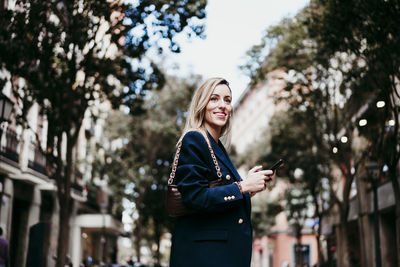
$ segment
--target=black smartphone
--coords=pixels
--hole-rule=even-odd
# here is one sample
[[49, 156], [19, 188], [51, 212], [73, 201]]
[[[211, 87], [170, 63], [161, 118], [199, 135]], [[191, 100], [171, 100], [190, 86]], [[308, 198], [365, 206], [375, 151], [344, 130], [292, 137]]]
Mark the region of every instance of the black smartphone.
[[[284, 162], [283, 159], [280, 159], [269, 168], [266, 170], [271, 170], [275, 172], [275, 170], [279, 168], [283, 163]], [[272, 180], [271, 178], [270, 178], [265, 181], [268, 182]]]
[[280, 167], [283, 162], [284, 162], [283, 159], [280, 159], [269, 168], [267, 169], [269, 170], [273, 170], [273, 171]]

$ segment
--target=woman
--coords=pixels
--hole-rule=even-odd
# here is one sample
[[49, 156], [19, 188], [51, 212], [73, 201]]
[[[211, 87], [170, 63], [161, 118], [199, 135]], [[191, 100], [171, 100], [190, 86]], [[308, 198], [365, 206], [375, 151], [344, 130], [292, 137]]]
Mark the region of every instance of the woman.
[[[231, 123], [230, 119], [232, 114], [231, 93], [228, 82], [221, 78], [211, 78], [203, 83], [196, 91], [192, 99], [186, 124], [180, 141], [181, 145], [178, 163], [175, 175], [175, 181], [182, 196], [183, 204], [195, 213], [178, 218], [173, 233], [170, 263], [170, 267], [211, 267], [216, 266], [243, 267], [250, 266], [252, 243], [252, 229], [250, 219], [251, 208], [250, 195], [264, 190], [269, 180], [274, 178], [273, 171], [269, 170], [262, 170], [262, 166], [256, 166], [249, 171], [246, 179], [242, 180], [219, 139], [220, 137], [229, 133]], [[210, 181], [218, 179], [218, 172], [222, 174], [223, 185], [210, 188]], [[212, 160], [211, 151], [215, 154], [217, 164]], [[220, 171], [216, 170], [216, 165], [220, 167]]]

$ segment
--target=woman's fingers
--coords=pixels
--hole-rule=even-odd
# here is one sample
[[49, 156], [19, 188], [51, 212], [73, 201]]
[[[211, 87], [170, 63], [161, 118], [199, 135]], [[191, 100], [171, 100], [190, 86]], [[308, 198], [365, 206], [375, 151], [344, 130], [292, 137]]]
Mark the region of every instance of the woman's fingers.
[[260, 192], [266, 189], [268, 181], [271, 181], [274, 177], [274, 171], [270, 170], [262, 170], [262, 166], [255, 166], [249, 171], [249, 175], [245, 182], [246, 186], [246, 189], [251, 192]]
[[269, 170], [265, 170], [257, 172], [257, 174], [261, 175], [264, 179], [268, 179], [267, 178], [272, 176], [273, 175], [273, 171]]
[[262, 168], [262, 166], [257, 166], [253, 167], [253, 168], [249, 170], [249, 173], [254, 173], [260, 171]]
[[274, 171], [270, 170], [264, 170], [266, 171], [262, 171], [267, 175], [273, 175], [274, 173]]

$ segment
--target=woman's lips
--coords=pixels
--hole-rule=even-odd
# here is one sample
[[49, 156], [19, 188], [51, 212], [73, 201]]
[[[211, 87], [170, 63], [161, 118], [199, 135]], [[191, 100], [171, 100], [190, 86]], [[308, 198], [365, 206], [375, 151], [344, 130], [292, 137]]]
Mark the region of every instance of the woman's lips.
[[222, 112], [215, 112], [214, 114], [219, 118], [225, 119], [226, 115], [226, 113]]

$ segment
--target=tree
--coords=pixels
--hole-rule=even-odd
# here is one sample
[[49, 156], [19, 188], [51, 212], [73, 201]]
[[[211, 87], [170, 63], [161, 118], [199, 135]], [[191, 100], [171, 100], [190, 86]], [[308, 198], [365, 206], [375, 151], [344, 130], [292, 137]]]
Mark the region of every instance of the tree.
[[312, 218], [314, 214], [313, 209], [315, 208], [313, 204], [313, 197], [307, 188], [304, 184], [299, 183], [285, 190], [285, 196], [285, 210], [286, 214], [289, 219], [289, 223], [293, 229], [293, 234], [297, 240], [297, 244], [295, 252], [296, 264], [298, 266], [303, 266], [303, 253], [301, 249], [302, 247], [301, 238], [301, 234], [307, 220], [308, 219]]
[[[400, 74], [400, 38], [398, 34], [400, 19], [400, 2], [395, 0], [383, 1], [347, 1], [343, 0], [335, 1], [313, 1], [312, 3], [320, 6], [319, 11], [314, 13], [310, 24], [310, 34], [316, 38], [323, 48], [325, 53], [331, 54], [340, 53], [353, 54], [362, 59], [365, 66], [359, 74], [354, 76], [353, 84], [361, 90], [368, 91], [372, 94], [369, 110], [363, 117], [368, 119], [368, 127], [360, 128], [360, 134], [369, 140], [369, 158], [378, 161], [380, 166], [387, 166], [390, 179], [392, 183], [395, 198], [396, 214], [396, 228], [398, 233], [400, 228], [400, 186], [398, 181], [400, 152], [399, 143], [400, 138], [399, 121], [399, 108], [400, 90], [399, 86]], [[377, 110], [373, 104], [380, 100], [386, 104], [381, 110]], [[400, 247], [400, 234], [397, 234], [396, 241], [398, 250]], [[398, 252], [397, 261], [400, 265], [400, 257]]]
[[[59, 1], [53, 0], [43, 1], [34, 0], [30, 1], [17, 1], [15, 10], [1, 10], [0, 59], [1, 67], [10, 72], [13, 81], [15, 77], [22, 78], [25, 83], [21, 90], [14, 85], [14, 92], [23, 104], [22, 118], [28, 126], [25, 115], [32, 103], [38, 103], [48, 122], [48, 132], [46, 153], [49, 167], [50, 175], [54, 175], [57, 182], [59, 206], [60, 210], [57, 267], [64, 266], [70, 228], [68, 224], [72, 204], [70, 190], [73, 177], [73, 149], [77, 140], [83, 117], [88, 107], [95, 104], [95, 99], [109, 99], [115, 108], [122, 103], [130, 108], [132, 114], [143, 112], [141, 105], [144, 97], [149, 90], [160, 87], [163, 83], [163, 78], [156, 66], [146, 56], [146, 52], [153, 47], [158, 48], [162, 52], [161, 40], [166, 40], [170, 49], [175, 52], [179, 52], [179, 45], [174, 38], [177, 33], [184, 32], [189, 35], [201, 36], [203, 28], [201, 19], [205, 18], [205, 9], [206, 1], [176, 1], [172, 2], [158, 1], [116, 2], [102, 1]], [[64, 161], [62, 148], [65, 144], [66, 150]]]
[[[314, 214], [312, 216], [315, 220], [319, 222], [316, 234], [319, 255], [319, 262], [323, 262], [322, 251], [320, 245], [319, 239], [321, 235], [321, 226], [324, 220], [323, 219], [331, 209], [332, 205], [332, 198], [328, 181], [332, 182], [330, 161], [329, 156], [323, 151], [318, 148], [315, 138], [308, 133], [313, 127], [315, 120], [299, 107], [293, 105], [284, 113], [274, 115], [271, 119], [269, 127], [271, 136], [270, 145], [270, 153], [260, 156], [259, 160], [270, 163], [272, 158], [283, 157], [286, 163], [279, 171], [283, 177], [287, 177], [292, 186], [287, 189], [292, 190], [291, 188], [296, 188], [301, 194], [295, 198], [300, 202], [307, 203], [308, 209], [311, 195]], [[301, 207], [298, 209], [288, 209], [287, 216], [289, 221], [299, 221], [294, 215], [294, 210], [300, 214], [305, 212]], [[289, 204], [292, 198], [290, 194], [286, 194], [286, 200]], [[296, 222], [300, 227], [304, 224]]]
[[[291, 159], [289, 166], [302, 166], [301, 169], [312, 171], [306, 177], [311, 179], [307, 188], [318, 194], [314, 189], [321, 179], [330, 179], [330, 196], [339, 209], [340, 224], [339, 231], [341, 246], [342, 263], [345, 267], [350, 265], [349, 242], [347, 232], [347, 221], [351, 188], [359, 165], [365, 160], [366, 153], [357, 154], [352, 150], [357, 126], [353, 123], [353, 118], [361, 108], [370, 96], [370, 92], [361, 90], [357, 85], [354, 78], [364, 71], [363, 60], [351, 53], [329, 53], [319, 44], [318, 39], [310, 34], [310, 25], [314, 13], [319, 11], [319, 5], [311, 5], [304, 9], [292, 19], [285, 19], [280, 24], [270, 28], [266, 35], [264, 43], [271, 45], [264, 48], [269, 53], [257, 70], [254, 79], [263, 79], [268, 72], [278, 68], [283, 68], [288, 74], [286, 87], [277, 98], [289, 105], [288, 116], [293, 116], [290, 120], [289, 128], [284, 128], [273, 136], [271, 143], [273, 152], [280, 151]], [[335, 170], [340, 170], [340, 176], [334, 175]]]

